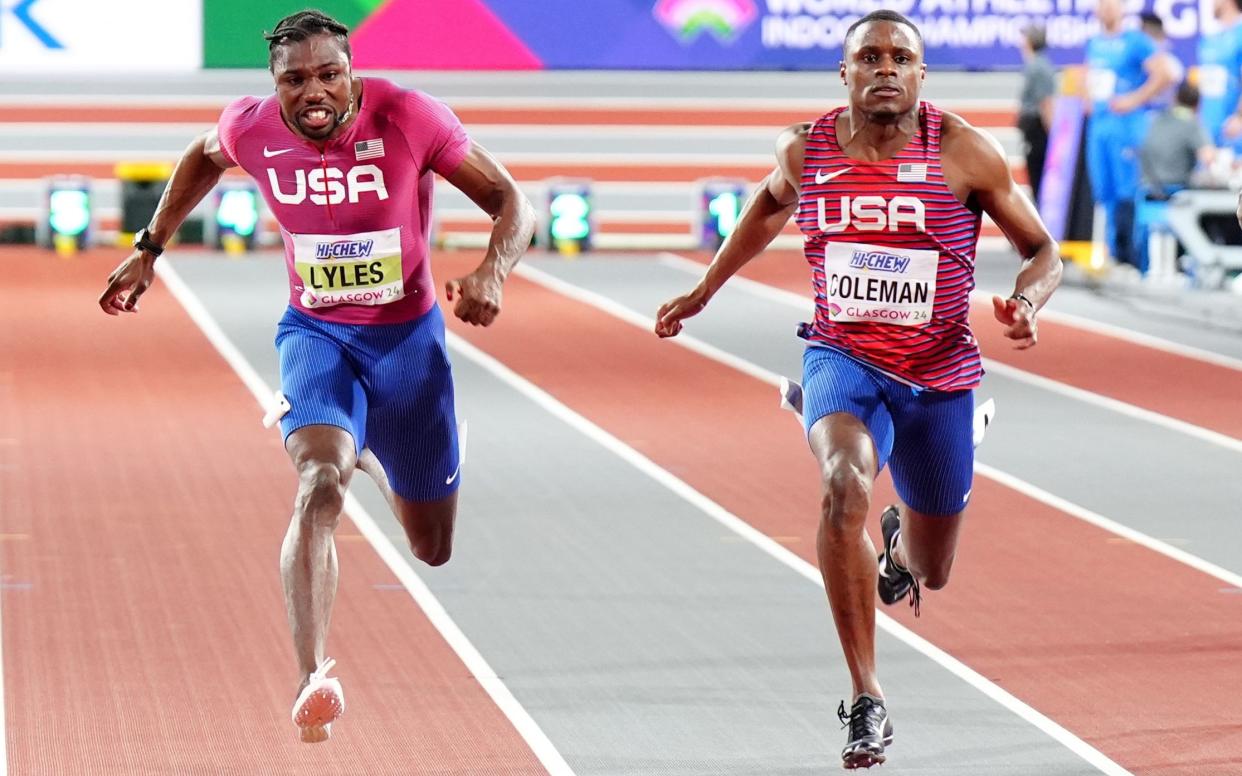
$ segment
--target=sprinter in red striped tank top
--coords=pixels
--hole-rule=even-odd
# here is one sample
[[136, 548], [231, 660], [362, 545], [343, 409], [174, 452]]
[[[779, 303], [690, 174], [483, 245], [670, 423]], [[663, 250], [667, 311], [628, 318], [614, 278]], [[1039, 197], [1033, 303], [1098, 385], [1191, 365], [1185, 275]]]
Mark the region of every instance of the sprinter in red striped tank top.
[[[921, 34], [908, 19], [892, 11], [875, 11], [862, 18], [847, 31], [840, 71], [850, 102], [815, 121], [790, 127], [778, 139], [777, 166], [749, 199], [736, 229], [723, 245], [698, 286], [660, 308], [655, 332], [662, 337], [676, 336], [686, 319], [701, 311], [723, 284], [770, 243], [793, 215], [803, 232], [816, 300], [815, 320], [800, 329], [805, 340], [802, 411], [809, 444], [821, 468], [822, 498], [818, 548], [820, 567], [853, 685], [853, 707], [838, 711], [849, 730], [842, 756], [846, 769], [884, 763], [893, 730], [875, 666], [875, 591], [887, 605], [908, 598], [918, 611], [920, 586], [936, 590], [946, 585], [971, 487], [973, 464], [973, 391], [982, 376], [979, 353], [967, 319], [981, 213], [985, 212], [1000, 226], [1023, 259], [1011, 297], [993, 297], [995, 317], [1018, 349], [1036, 344], [1036, 314], [1057, 287], [1061, 272], [1058, 247], [1011, 176], [1006, 155], [990, 136], [918, 99], [925, 72]], [[874, 478], [888, 463], [901, 504], [885, 509], [881, 519], [884, 549], [878, 556], [865, 528]]]

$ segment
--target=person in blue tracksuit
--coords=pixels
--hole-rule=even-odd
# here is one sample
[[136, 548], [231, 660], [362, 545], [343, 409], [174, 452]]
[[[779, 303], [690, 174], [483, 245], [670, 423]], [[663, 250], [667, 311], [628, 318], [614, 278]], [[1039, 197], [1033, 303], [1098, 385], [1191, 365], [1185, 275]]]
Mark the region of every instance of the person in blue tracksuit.
[[1147, 125], [1149, 104], [1171, 85], [1173, 77], [1168, 60], [1150, 37], [1137, 30], [1123, 30], [1122, 0], [1099, 0], [1096, 13], [1101, 25], [1101, 32], [1088, 41], [1086, 48], [1088, 110], [1090, 114], [1087, 135], [1087, 164], [1094, 197], [1104, 208], [1107, 218], [1107, 239], [1110, 252], [1117, 262], [1137, 263], [1131, 244], [1134, 199], [1137, 192], [1139, 175], [1138, 152]]
[[1200, 119], [1214, 145], [1219, 148], [1230, 148], [1237, 152], [1242, 150], [1242, 0], [1214, 0], [1214, 13], [1219, 29], [1201, 38], [1198, 49], [1198, 86], [1201, 97], [1199, 111]]

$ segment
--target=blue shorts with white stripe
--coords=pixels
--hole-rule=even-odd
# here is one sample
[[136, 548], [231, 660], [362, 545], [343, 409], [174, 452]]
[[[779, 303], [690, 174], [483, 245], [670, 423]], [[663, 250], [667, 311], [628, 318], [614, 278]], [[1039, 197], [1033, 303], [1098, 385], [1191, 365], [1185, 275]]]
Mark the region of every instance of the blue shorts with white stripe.
[[935, 391], [915, 387], [830, 347], [813, 346], [805, 349], [803, 361], [803, 421], [807, 432], [819, 420], [833, 413], [847, 413], [859, 419], [868, 428], [877, 452], [879, 470], [889, 465], [897, 494], [908, 507], [926, 515], [955, 515], [964, 509], [970, 497], [973, 475], [974, 443], [974, 391]]
[[444, 319], [437, 305], [418, 319], [398, 324], [344, 324], [321, 321], [290, 307], [277, 327], [276, 345], [280, 358], [282, 392], [291, 406], [280, 422], [285, 439], [299, 428], [316, 424], [336, 425], [352, 433], [357, 450], [368, 447], [384, 467], [393, 491], [409, 501], [433, 501], [450, 495], [460, 484], [458, 440], [451, 369], [446, 351]]

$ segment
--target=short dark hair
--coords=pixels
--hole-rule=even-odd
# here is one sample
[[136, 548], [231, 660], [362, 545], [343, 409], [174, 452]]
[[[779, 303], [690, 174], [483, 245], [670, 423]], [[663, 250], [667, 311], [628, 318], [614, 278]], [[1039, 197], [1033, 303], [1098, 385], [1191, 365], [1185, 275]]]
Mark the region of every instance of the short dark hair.
[[1197, 87], [1188, 80], [1181, 82], [1176, 92], [1176, 100], [1177, 104], [1188, 108], [1195, 109], [1198, 107], [1200, 100], [1200, 93]]
[[1047, 49], [1047, 42], [1046, 31], [1044, 27], [1039, 25], [1030, 25], [1024, 29], [1023, 34], [1033, 51], [1037, 52]]
[[847, 48], [850, 40], [856, 29], [865, 24], [882, 21], [902, 24], [910, 28], [922, 49], [924, 45], [921, 33], [915, 24], [903, 15], [895, 11], [884, 9], [879, 9], [871, 12], [860, 18], [848, 27], [843, 42], [843, 51]]
[[275, 57], [277, 48], [293, 43], [303, 41], [315, 35], [326, 34], [337, 37], [347, 57], [352, 59], [352, 54], [348, 40], [348, 27], [319, 10], [307, 9], [282, 18], [271, 33], [263, 33], [269, 45], [269, 71], [274, 68]]
[[1163, 19], [1158, 15], [1152, 12], [1141, 12], [1139, 16], [1141, 26], [1151, 27], [1163, 33], [1164, 27]]

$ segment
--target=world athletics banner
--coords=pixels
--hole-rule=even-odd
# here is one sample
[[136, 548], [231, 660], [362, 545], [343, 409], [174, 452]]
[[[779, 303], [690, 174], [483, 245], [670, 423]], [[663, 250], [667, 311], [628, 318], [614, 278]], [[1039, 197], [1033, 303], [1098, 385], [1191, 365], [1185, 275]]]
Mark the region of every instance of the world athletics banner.
[[[265, 67], [266, 46], [261, 33], [272, 28], [280, 16], [309, 6], [322, 9], [351, 27], [356, 67], [378, 69], [834, 69], [840, 59], [843, 34], [856, 18], [876, 8], [890, 8], [909, 16], [923, 31], [930, 66], [977, 69], [1015, 68], [1021, 64], [1016, 42], [1022, 30], [1033, 22], [1046, 26], [1052, 59], [1061, 64], [1080, 62], [1084, 43], [1096, 31], [1093, 0], [303, 0], [296, 1], [204, 0], [203, 48], [206, 67]], [[1151, 9], [1162, 17], [1179, 57], [1193, 65], [1197, 36], [1212, 29], [1211, 0], [1127, 0], [1130, 14]]]

